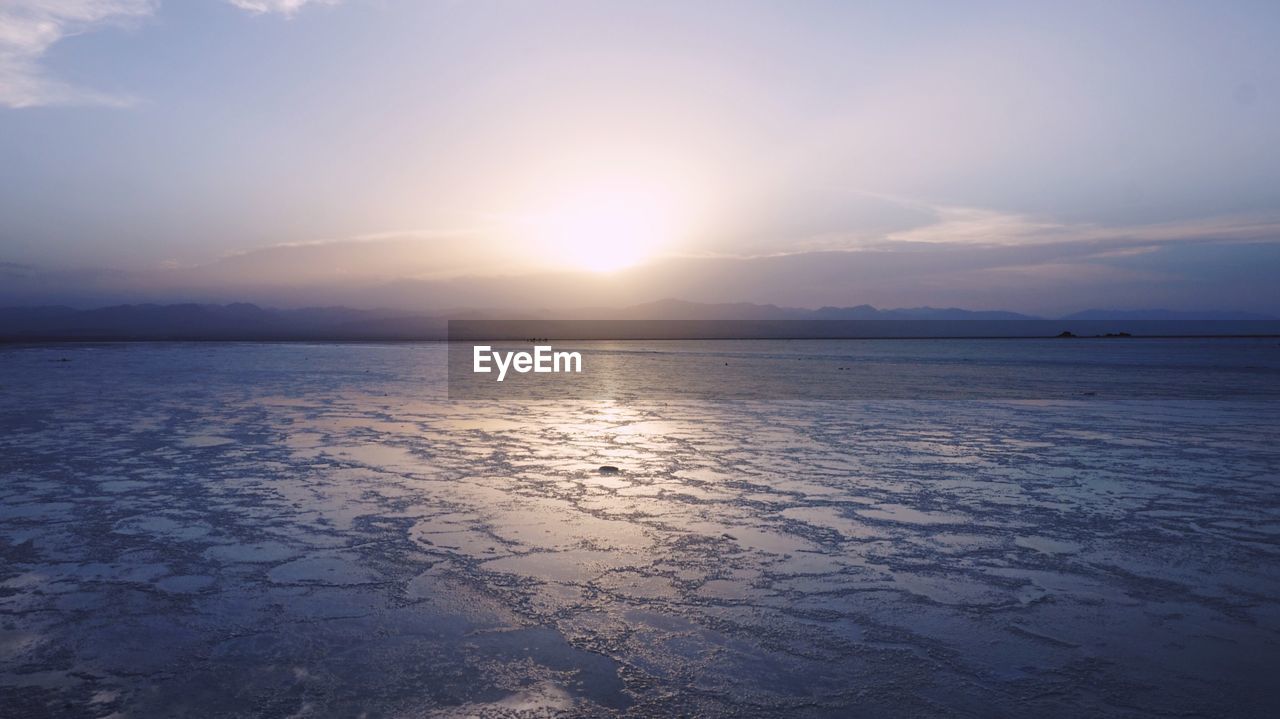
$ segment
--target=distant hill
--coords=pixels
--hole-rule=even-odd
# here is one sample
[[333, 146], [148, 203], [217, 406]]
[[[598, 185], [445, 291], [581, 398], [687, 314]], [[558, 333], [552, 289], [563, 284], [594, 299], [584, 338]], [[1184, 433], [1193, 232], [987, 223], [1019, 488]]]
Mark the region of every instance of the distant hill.
[[869, 305], [849, 307], [823, 307], [817, 310], [748, 303], [699, 303], [669, 298], [657, 301], [621, 308], [592, 308], [545, 313], [544, 318], [676, 320], [927, 320], [996, 320], [1013, 319], [1028, 320], [1040, 318], [1011, 312], [991, 311], [972, 311], [954, 308], [941, 309], [928, 307], [901, 309], [878, 309]]
[[238, 303], [225, 305], [181, 304], [169, 305], [139, 304], [80, 310], [64, 307], [0, 308], [0, 340], [231, 340], [358, 339], [362, 338], [403, 339], [443, 337], [447, 320], [402, 311], [380, 310], [362, 310], [340, 307], [309, 308], [289, 310], [262, 308], [252, 304]]
[[[899, 325], [887, 335], [912, 336], [911, 327], [929, 328], [928, 335], [952, 322], [975, 321], [970, 327], [974, 334], [1025, 334], [1051, 336], [1067, 330], [1079, 335], [1136, 329], [1116, 323], [1146, 323], [1147, 334], [1211, 334], [1220, 331], [1209, 323], [1218, 320], [1245, 322], [1277, 319], [1263, 315], [1234, 312], [1176, 312], [1165, 310], [1127, 311], [1089, 310], [1052, 321], [1018, 313], [929, 307], [880, 309], [868, 305], [806, 309], [744, 303], [708, 304], [668, 299], [622, 308], [590, 308], [557, 311], [533, 309], [517, 311], [490, 309], [460, 309], [438, 313], [415, 313], [401, 310], [318, 307], [298, 309], [273, 309], [245, 303], [222, 305], [196, 304], [135, 304], [84, 310], [58, 306], [0, 308], [0, 341], [182, 340], [389, 340], [444, 339], [449, 319], [538, 320], [592, 319], [605, 321], [624, 320], [769, 321], [780, 320], [825, 321], [887, 321]], [[1230, 332], [1253, 333], [1252, 325], [1238, 324]], [[1172, 320], [1185, 321], [1173, 329], [1157, 323]], [[941, 335], [966, 334], [949, 328]]]
[[1092, 309], [1071, 314], [1059, 319], [1068, 320], [1111, 320], [1160, 321], [1249, 321], [1276, 320], [1276, 316], [1245, 312], [1223, 312], [1217, 311], [1199, 312], [1179, 311], [1163, 309], [1133, 310], [1112, 310]]

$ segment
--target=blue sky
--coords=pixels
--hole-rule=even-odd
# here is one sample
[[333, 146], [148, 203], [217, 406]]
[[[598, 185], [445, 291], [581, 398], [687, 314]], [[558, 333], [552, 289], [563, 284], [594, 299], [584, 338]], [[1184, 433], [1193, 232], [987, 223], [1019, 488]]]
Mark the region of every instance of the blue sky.
[[[1039, 311], [1116, 304], [1280, 311], [1269, 277], [1280, 234], [1280, 7], [1272, 2], [945, 3], [767, 2], [518, 2], [402, 0], [7, 0], [0, 8], [0, 257], [10, 282], [0, 301], [246, 299], [285, 303], [326, 299], [326, 287], [359, 304], [359, 288], [407, 282], [459, 283], [470, 277], [610, 270], [646, 283], [626, 298], [663, 297], [674, 291], [640, 265], [695, 261], [719, 276], [741, 261], [834, 252], [864, 273], [804, 295], [813, 278], [791, 268], [703, 300], [805, 303], [947, 304]], [[636, 246], [602, 257], [600, 234]]]

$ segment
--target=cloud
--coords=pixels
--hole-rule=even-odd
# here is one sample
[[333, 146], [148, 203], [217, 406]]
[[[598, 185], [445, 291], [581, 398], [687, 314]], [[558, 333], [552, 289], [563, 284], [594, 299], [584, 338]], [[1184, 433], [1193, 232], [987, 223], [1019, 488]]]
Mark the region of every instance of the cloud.
[[1108, 253], [1134, 254], [1166, 243], [1215, 241], [1239, 243], [1280, 241], [1280, 213], [1264, 213], [1213, 216], [1159, 223], [1119, 225], [1064, 221], [987, 208], [931, 203], [898, 196], [851, 190], [849, 194], [855, 197], [867, 197], [918, 212], [921, 218], [911, 226], [872, 235], [836, 231], [791, 242], [795, 252], [924, 249], [965, 245], [977, 247], [1019, 247], [1041, 245], [1073, 245], [1083, 248], [1107, 248]]
[[293, 15], [307, 5], [316, 5], [323, 4], [330, 5], [335, 4], [341, 0], [227, 0], [236, 7], [256, 14], [277, 13], [289, 16]]
[[35, 268], [29, 265], [14, 262], [0, 261], [0, 276], [5, 276], [17, 278], [26, 277]]
[[[0, 0], [0, 107], [21, 108], [56, 105], [86, 105], [127, 106], [133, 104], [134, 98], [70, 84], [49, 75], [43, 63], [44, 57], [53, 45], [68, 37], [95, 31], [106, 27], [119, 26], [151, 16], [159, 6], [161, 0]], [[274, 13], [290, 16], [309, 4], [335, 4], [341, 0], [227, 0], [231, 5], [255, 14]]]
[[1249, 311], [1279, 315], [1272, 270], [1280, 260], [1280, 239], [1265, 223], [1229, 222], [1202, 222], [1207, 234], [1196, 234], [1194, 222], [1179, 226], [1145, 226], [1105, 239], [1064, 239], [1016, 244], [938, 243], [921, 252], [919, 244], [889, 244], [874, 248], [747, 257], [675, 257], [607, 275], [511, 267], [497, 272], [484, 237], [462, 242], [455, 236], [403, 233], [258, 249], [197, 266], [156, 266], [115, 271], [55, 268], [0, 267], [0, 305], [65, 304], [88, 307], [127, 302], [249, 302], [284, 307], [335, 305], [431, 312], [461, 307], [507, 309], [621, 307], [672, 297], [703, 303], [749, 302], [799, 307], [874, 305], [880, 307], [936, 306], [1010, 310], [1054, 316], [1091, 308], [1138, 309], [1162, 307], [1190, 311]]
[[1229, 216], [1163, 223], [1125, 226], [1103, 226], [1090, 223], [1065, 223], [1042, 220], [1022, 215], [975, 208], [941, 207], [937, 209], [938, 221], [925, 226], [888, 234], [880, 247], [897, 244], [1002, 246], [1071, 245], [1091, 250], [1097, 257], [1134, 255], [1171, 243], [1236, 242], [1273, 242], [1280, 239], [1280, 216]]
[[6, 0], [0, 6], [0, 105], [16, 108], [50, 105], [128, 105], [133, 101], [129, 98], [74, 86], [49, 76], [40, 62], [51, 46], [66, 37], [136, 20], [154, 13], [158, 0]]

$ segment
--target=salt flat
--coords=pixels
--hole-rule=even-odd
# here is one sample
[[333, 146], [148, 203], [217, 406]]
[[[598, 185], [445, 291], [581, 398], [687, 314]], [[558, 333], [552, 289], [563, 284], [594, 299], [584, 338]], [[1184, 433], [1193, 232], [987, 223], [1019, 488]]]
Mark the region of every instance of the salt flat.
[[0, 349], [0, 716], [717, 716], [1275, 716], [1280, 708], [1274, 676], [1280, 645], [1280, 402], [1234, 401], [449, 402], [440, 345], [143, 344]]

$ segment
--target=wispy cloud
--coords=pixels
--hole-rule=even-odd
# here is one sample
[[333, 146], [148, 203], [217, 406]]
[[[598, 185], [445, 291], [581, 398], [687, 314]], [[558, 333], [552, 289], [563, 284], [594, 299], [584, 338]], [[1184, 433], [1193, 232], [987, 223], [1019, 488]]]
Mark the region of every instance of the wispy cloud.
[[329, 5], [336, 4], [342, 0], [227, 0], [233, 5], [244, 10], [257, 14], [270, 13], [278, 13], [288, 16], [297, 12], [307, 5]]
[[938, 207], [938, 221], [926, 226], [888, 234], [885, 239], [889, 242], [908, 243], [997, 245], [1021, 245], [1055, 242], [1091, 242], [1122, 241], [1153, 244], [1188, 241], [1274, 241], [1280, 238], [1280, 218], [1264, 216], [1226, 216], [1165, 223], [1122, 226], [1106, 226], [1088, 223], [1063, 223], [1037, 219], [1023, 215], [976, 208], [954, 207]]
[[1072, 245], [1105, 248], [1107, 253], [1132, 253], [1167, 243], [1235, 242], [1280, 242], [1280, 213], [1262, 213], [1212, 216], [1159, 223], [1117, 225], [1065, 221], [988, 208], [934, 203], [893, 195], [856, 190], [848, 194], [879, 200], [887, 204], [918, 211], [924, 219], [914, 226], [877, 234], [835, 231], [794, 241], [795, 251], [868, 250], [889, 251], [943, 246], [1006, 247], [1012, 248], [1051, 245]]
[[41, 61], [50, 47], [66, 37], [146, 17], [156, 10], [156, 0], [5, 0], [0, 6], [0, 105], [17, 108], [47, 105], [84, 104], [127, 105], [133, 101], [129, 98], [74, 86], [49, 76]]
[[[135, 22], [152, 15], [158, 9], [161, 0], [0, 0], [0, 107], [20, 108], [55, 105], [91, 105], [128, 106], [134, 102], [134, 98], [70, 84], [50, 75], [43, 62], [51, 47], [68, 37]], [[290, 17], [307, 5], [336, 4], [342, 0], [226, 0], [233, 6], [255, 14], [274, 13]]]

